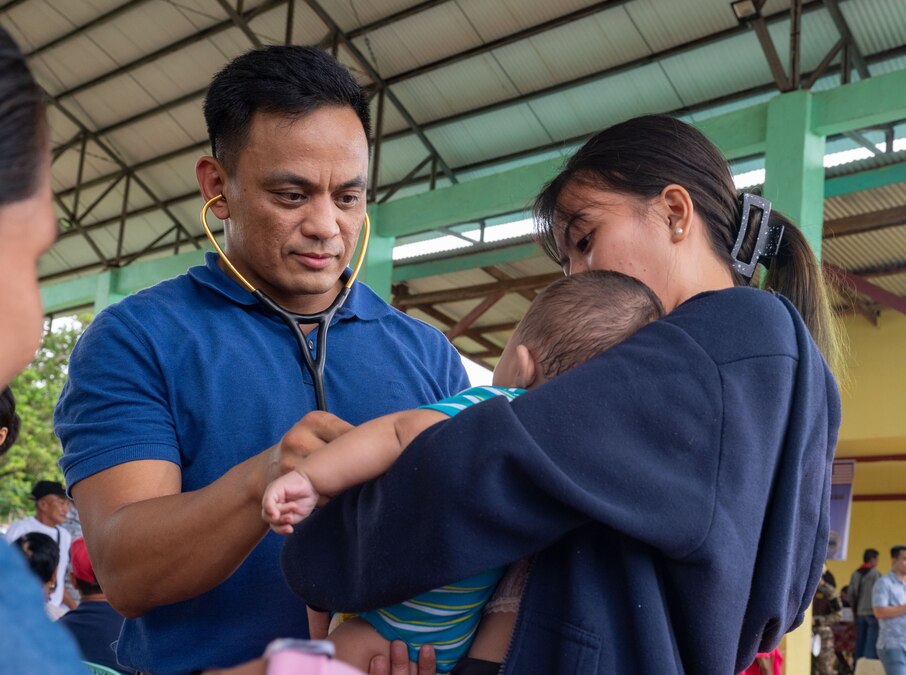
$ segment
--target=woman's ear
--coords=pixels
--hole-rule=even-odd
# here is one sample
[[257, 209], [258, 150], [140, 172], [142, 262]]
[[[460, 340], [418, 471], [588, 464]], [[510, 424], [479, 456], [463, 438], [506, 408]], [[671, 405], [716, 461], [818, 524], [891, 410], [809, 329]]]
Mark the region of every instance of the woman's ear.
[[693, 224], [694, 207], [691, 197], [686, 189], [676, 184], [670, 184], [663, 189], [660, 195], [660, 199], [663, 207], [666, 212], [667, 222], [670, 229], [672, 241], [679, 242], [687, 237]]
[[0, 445], [1, 447], [6, 440], [8, 435], [9, 430], [8, 427], [2, 426], [4, 427], [0, 427]]
[[[219, 194], [223, 196], [226, 179], [226, 173], [219, 161], [214, 156], [204, 156], [197, 161], [195, 169], [197, 181], [203, 197], [206, 202]], [[222, 221], [229, 219], [229, 208], [225, 199], [221, 199], [210, 207], [210, 211]]]

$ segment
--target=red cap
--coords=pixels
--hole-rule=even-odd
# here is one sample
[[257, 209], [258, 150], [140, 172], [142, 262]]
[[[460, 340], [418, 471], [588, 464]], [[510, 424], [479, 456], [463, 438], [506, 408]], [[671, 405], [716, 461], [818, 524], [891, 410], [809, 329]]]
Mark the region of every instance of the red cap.
[[76, 577], [81, 581], [92, 584], [98, 584], [91, 564], [83, 537], [79, 537], [72, 542], [70, 553], [72, 570]]

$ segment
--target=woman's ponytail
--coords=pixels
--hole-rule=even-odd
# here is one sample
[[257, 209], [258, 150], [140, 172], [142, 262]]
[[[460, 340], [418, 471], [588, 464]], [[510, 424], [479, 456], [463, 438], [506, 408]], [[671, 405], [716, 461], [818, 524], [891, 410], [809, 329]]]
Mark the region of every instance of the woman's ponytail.
[[845, 355], [843, 330], [833, 312], [827, 279], [823, 269], [800, 229], [782, 214], [772, 211], [770, 223], [783, 225], [784, 231], [777, 253], [769, 262], [762, 284], [764, 288], [781, 294], [790, 300], [797, 309], [835, 375], [842, 379]]

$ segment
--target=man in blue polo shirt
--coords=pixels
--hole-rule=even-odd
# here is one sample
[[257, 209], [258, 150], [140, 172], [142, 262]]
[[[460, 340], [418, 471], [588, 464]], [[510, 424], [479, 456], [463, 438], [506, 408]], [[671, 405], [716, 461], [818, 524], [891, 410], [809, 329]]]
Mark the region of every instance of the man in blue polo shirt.
[[[313, 386], [291, 331], [241, 286], [219, 256], [209, 253], [204, 266], [129, 297], [99, 314], [73, 351], [68, 382], [56, 410], [56, 430], [64, 445], [63, 468], [78, 510], [97, 574], [112, 605], [127, 617], [117, 648], [120, 663], [147, 673], [184, 673], [212, 666], [229, 666], [258, 656], [273, 637], [307, 637], [305, 604], [288, 590], [279, 567], [280, 538], [270, 533], [259, 515], [263, 486], [282, 472], [293, 454], [309, 452], [321, 437], [332, 438], [344, 423], [358, 424], [376, 416], [438, 400], [468, 385], [457, 353], [439, 332], [389, 307], [369, 289], [358, 282], [330, 327], [325, 382], [331, 411], [345, 422], [309, 416], [305, 425], [295, 423], [316, 407]], [[222, 194], [210, 211], [225, 223], [225, 254], [243, 276], [289, 311], [312, 314], [327, 308], [340, 290], [340, 278], [351, 257], [365, 216], [369, 121], [367, 96], [347, 71], [325, 52], [303, 47], [267, 47], [236, 58], [214, 78], [203, 106], [214, 155], [200, 159], [195, 168], [204, 201]]]

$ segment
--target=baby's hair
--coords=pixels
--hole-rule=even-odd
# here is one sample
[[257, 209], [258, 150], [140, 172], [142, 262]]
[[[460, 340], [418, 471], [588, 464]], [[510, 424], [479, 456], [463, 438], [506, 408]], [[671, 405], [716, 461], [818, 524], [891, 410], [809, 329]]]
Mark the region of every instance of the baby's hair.
[[572, 275], [554, 282], [538, 295], [517, 328], [513, 339], [525, 345], [536, 358], [545, 376], [551, 378], [587, 361], [603, 351], [615, 346], [646, 325], [660, 318], [664, 313], [660, 300], [645, 284], [630, 276], [614, 271], [590, 271]]

